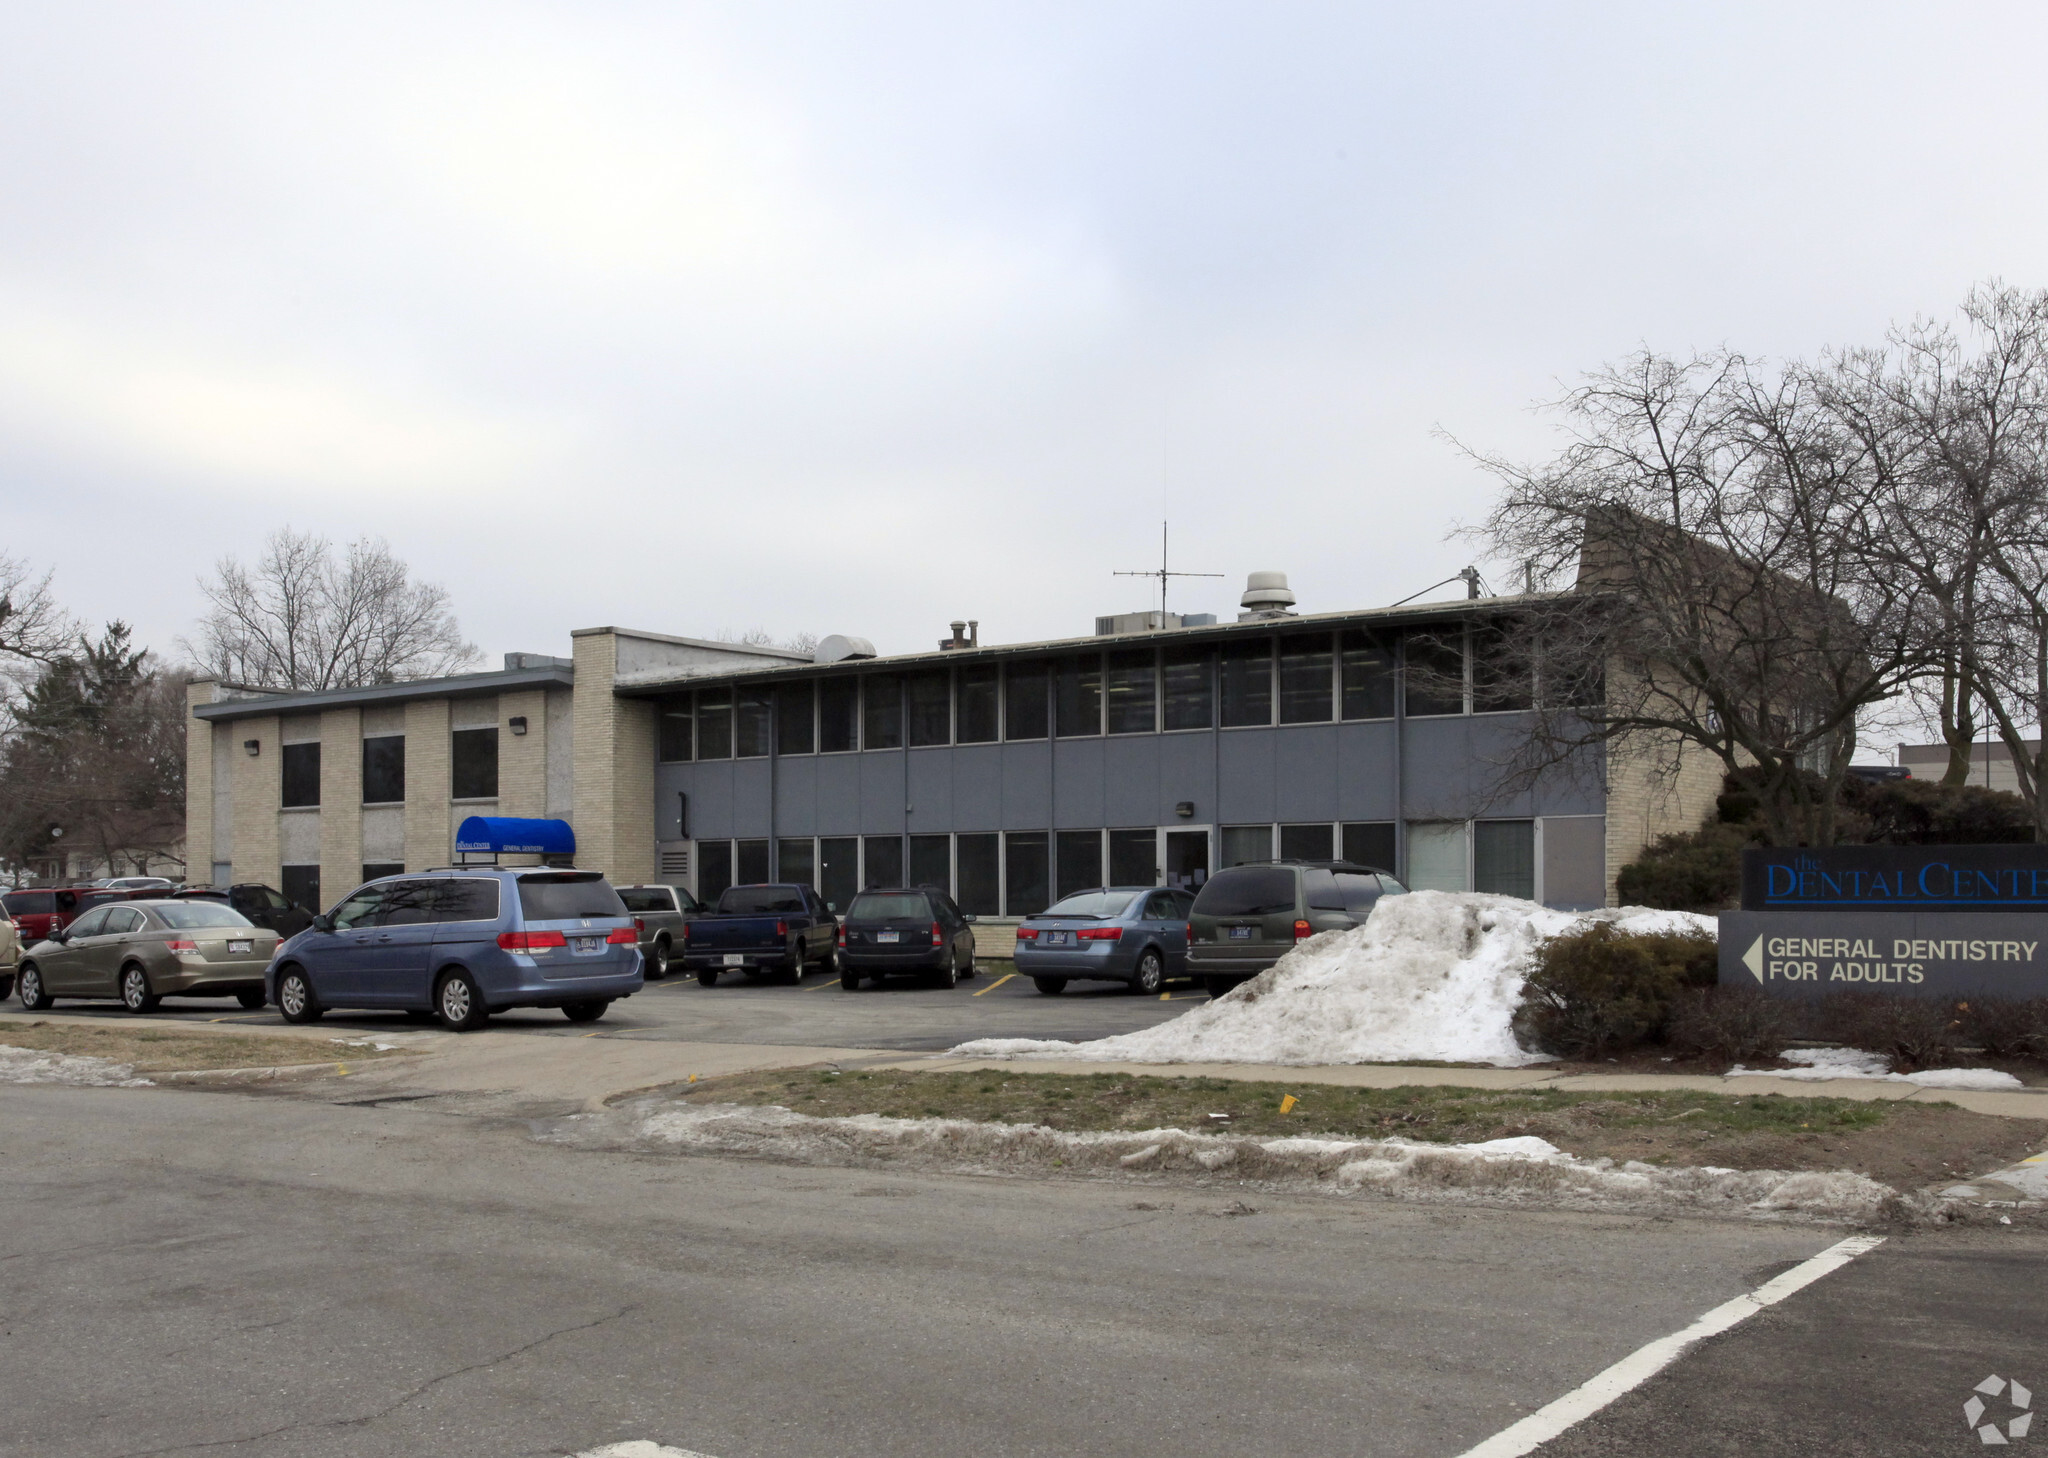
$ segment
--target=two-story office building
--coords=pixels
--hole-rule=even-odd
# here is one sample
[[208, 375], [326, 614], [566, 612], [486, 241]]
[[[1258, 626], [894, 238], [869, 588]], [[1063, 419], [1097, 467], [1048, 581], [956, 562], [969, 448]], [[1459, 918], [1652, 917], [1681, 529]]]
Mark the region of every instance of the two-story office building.
[[270, 881], [306, 905], [331, 904], [364, 877], [452, 861], [454, 827], [468, 814], [563, 818], [577, 835], [577, 861], [625, 882], [668, 880], [709, 898], [735, 881], [808, 880], [840, 906], [863, 884], [938, 883], [980, 915], [1027, 915], [1069, 889], [1102, 884], [1199, 884], [1215, 868], [1270, 857], [1348, 857], [1390, 869], [1416, 888], [1481, 889], [1579, 908], [1610, 900], [1613, 873], [1654, 835], [1698, 825], [1719, 782], [1709, 767], [1663, 780], [1610, 759], [1506, 793], [1501, 771], [1527, 721], [1527, 700], [1471, 671], [1487, 630], [1514, 598], [1315, 614], [1288, 612], [1269, 584], [1235, 623], [1144, 614], [1100, 620], [1089, 637], [995, 647], [960, 629], [936, 651], [878, 657], [859, 639], [828, 638], [814, 655], [607, 628], [575, 631], [570, 660], [511, 654], [503, 671], [337, 692], [280, 694], [195, 683], [189, 766], [188, 855], [218, 881]]

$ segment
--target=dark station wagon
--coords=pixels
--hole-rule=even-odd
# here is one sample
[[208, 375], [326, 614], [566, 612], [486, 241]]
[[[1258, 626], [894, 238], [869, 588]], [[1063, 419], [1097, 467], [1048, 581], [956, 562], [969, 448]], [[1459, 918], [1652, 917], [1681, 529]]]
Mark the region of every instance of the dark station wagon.
[[1234, 866], [1214, 874], [1197, 894], [1189, 918], [1188, 967], [1216, 997], [1269, 968], [1300, 942], [1322, 931], [1346, 929], [1363, 924], [1382, 895], [1406, 893], [1407, 888], [1386, 871], [1353, 862], [1287, 860]]

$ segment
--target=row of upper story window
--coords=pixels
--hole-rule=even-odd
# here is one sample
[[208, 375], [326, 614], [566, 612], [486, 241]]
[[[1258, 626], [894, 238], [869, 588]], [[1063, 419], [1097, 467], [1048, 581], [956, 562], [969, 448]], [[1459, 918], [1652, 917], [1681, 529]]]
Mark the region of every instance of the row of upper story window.
[[[449, 753], [452, 800], [489, 799], [498, 795], [498, 731], [497, 727], [451, 730]], [[361, 740], [362, 803], [366, 805], [401, 803], [406, 799], [406, 735], [369, 736]], [[322, 746], [321, 742], [283, 744], [280, 755], [280, 805], [288, 809], [319, 807], [322, 802]]]
[[1398, 701], [1408, 717], [1515, 711], [1532, 707], [1528, 676], [1510, 669], [1507, 639], [1495, 628], [1454, 626], [1396, 636], [1356, 630], [1286, 633], [1194, 645], [1129, 649], [915, 671], [838, 676], [774, 685], [706, 688], [657, 700], [658, 758], [667, 762], [902, 748], [1392, 718]]

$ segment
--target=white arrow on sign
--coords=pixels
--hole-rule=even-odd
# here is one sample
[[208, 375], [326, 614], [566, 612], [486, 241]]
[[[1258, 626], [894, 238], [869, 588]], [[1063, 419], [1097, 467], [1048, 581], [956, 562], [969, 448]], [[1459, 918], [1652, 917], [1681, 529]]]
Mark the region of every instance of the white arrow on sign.
[[1752, 946], [1741, 959], [1745, 966], [1749, 968], [1760, 984], [1764, 982], [1762, 948], [1764, 937], [1760, 934]]

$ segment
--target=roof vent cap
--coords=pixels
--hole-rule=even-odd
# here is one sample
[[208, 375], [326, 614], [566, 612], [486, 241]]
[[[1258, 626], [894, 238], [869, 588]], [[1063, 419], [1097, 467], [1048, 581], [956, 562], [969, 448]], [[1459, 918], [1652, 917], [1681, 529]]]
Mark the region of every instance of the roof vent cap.
[[870, 659], [878, 656], [874, 645], [865, 638], [834, 634], [820, 639], [813, 652], [813, 661], [817, 663], [830, 663], [850, 659]]
[[1249, 574], [1246, 590], [1241, 599], [1241, 607], [1250, 613], [1284, 613], [1296, 603], [1296, 595], [1288, 588], [1286, 573], [1277, 571], [1256, 571]]

